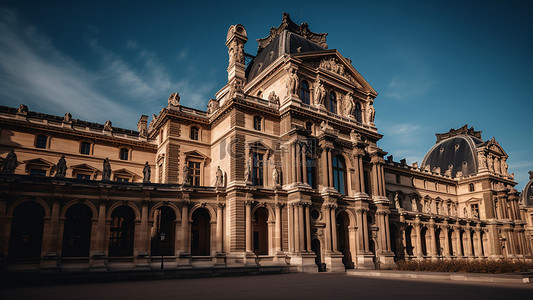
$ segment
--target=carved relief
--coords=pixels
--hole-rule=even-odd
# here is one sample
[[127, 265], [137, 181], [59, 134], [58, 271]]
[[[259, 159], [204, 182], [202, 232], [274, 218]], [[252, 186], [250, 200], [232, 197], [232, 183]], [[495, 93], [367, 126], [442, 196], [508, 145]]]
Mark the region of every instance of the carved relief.
[[219, 101], [215, 99], [210, 99], [209, 103], [208, 101], [207, 112], [209, 114], [211, 114], [215, 112], [219, 109]]
[[370, 124], [374, 124], [375, 112], [375, 110], [373, 106], [373, 102], [371, 99], [367, 104], [367, 122]]
[[298, 88], [299, 82], [298, 78], [297, 71], [296, 69], [290, 69], [289, 71], [288, 69], [289, 75], [289, 77], [287, 81], [287, 94], [290, 95], [297, 95], [298, 93]]
[[354, 117], [355, 113], [355, 108], [353, 94], [350, 92], [346, 94], [343, 99], [343, 103], [344, 111], [343, 110], [344, 115], [350, 117]]
[[322, 80], [318, 80], [316, 84], [317, 85], [316, 90], [315, 101], [315, 105], [319, 106], [324, 108], [325, 106], [326, 94], [326, 90], [324, 86], [324, 81]]
[[168, 99], [168, 104], [167, 108], [171, 108], [176, 107], [180, 105], [180, 97], [178, 92], [171, 94]]

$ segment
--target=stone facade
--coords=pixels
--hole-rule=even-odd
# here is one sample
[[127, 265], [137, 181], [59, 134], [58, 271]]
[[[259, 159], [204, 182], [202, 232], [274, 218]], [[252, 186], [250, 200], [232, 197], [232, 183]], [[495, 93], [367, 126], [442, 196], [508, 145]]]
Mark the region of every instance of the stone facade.
[[531, 258], [531, 239], [526, 237], [525, 202], [520, 203], [513, 176], [507, 173], [506, 154], [495, 140], [483, 141], [480, 133], [466, 126], [437, 136], [437, 144], [428, 153], [421, 166], [396, 162], [375, 144], [382, 138], [374, 124], [376, 92], [338, 51], [327, 49], [326, 34], [311, 33], [306, 22], [298, 26], [284, 13], [281, 25], [272, 29], [268, 38], [260, 39], [257, 56], [244, 54], [244, 45], [248, 39], [245, 28], [239, 24], [230, 27], [226, 41], [228, 49], [228, 81], [208, 103], [207, 112], [181, 106], [179, 93], [170, 94], [167, 105], [148, 124], [148, 116], [140, 116], [137, 131], [114, 128], [110, 120], [103, 125], [73, 119], [70, 114], [60, 117], [33, 112], [23, 105], [19, 108], [0, 107], [0, 146], [2, 169], [0, 176], [0, 249], [5, 268], [77, 269], [97, 270], [158, 268], [163, 258], [165, 268], [291, 265], [304, 272], [323, 270], [342, 272], [347, 268], [391, 268], [397, 259], [497, 259], [503, 257], [522, 259]]

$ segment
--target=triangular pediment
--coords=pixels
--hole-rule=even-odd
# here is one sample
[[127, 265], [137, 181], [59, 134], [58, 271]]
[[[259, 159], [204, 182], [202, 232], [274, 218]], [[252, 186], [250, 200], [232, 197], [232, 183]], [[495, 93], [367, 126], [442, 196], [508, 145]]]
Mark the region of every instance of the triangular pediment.
[[494, 138], [490, 140], [489, 140], [486, 145], [486, 149], [490, 152], [496, 155], [501, 157], [502, 156], [508, 158], [508, 156], [506, 153], [496, 140]]
[[350, 60], [342, 56], [336, 49], [322, 51], [301, 53], [302, 54], [291, 54], [295, 57], [302, 59], [304, 63], [309, 65], [320, 72], [337, 77], [339, 77], [352, 83], [356, 88], [372, 95], [377, 96], [377, 92], [372, 87], [352, 65]]
[[249, 148], [259, 149], [264, 150], [270, 150], [271, 148], [269, 147], [260, 140], [253, 140], [255, 141], [250, 141], [248, 144]]
[[204, 159], [208, 157], [207, 156], [196, 150], [192, 150], [190, 151], [184, 152], [185, 155], [191, 157], [200, 157]]
[[83, 163], [84, 164], [80, 164], [72, 166], [71, 167], [71, 168], [79, 171], [100, 172], [98, 171], [100, 170], [87, 164]]
[[35, 158], [37, 159], [32, 159], [24, 161], [24, 163], [27, 165], [42, 166], [51, 167], [56, 165], [46, 160], [39, 158]]
[[139, 177], [139, 176], [131, 171], [128, 170], [124, 168], [114, 171], [114, 174], [117, 175], [124, 175], [134, 177]]

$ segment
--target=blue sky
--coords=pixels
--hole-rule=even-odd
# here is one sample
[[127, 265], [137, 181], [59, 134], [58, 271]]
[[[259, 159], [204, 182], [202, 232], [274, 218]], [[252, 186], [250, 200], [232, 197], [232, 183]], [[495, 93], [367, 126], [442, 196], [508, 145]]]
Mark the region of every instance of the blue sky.
[[308, 22], [312, 32], [328, 32], [328, 45], [353, 61], [353, 65], [379, 93], [375, 102], [377, 130], [386, 136], [378, 144], [398, 160], [405, 157], [409, 163], [420, 160], [435, 142], [435, 134], [467, 124], [481, 130], [485, 140], [495, 137], [509, 155], [509, 171], [515, 173], [518, 189], [522, 189], [528, 179], [527, 171], [533, 169], [533, 130], [530, 122], [533, 111], [533, 1], [304, 1], [298, 2], [270, 1], [257, 4], [253, 2], [210, 1], [180, 3], [175, 1], [4, 1], [0, 5], [0, 104], [17, 107], [21, 103], [27, 104], [31, 110], [61, 115], [68, 111], [73, 117], [102, 123], [109, 119], [117, 126], [134, 129], [140, 115], [156, 113], [164, 106], [170, 94], [179, 90], [183, 105], [205, 109], [207, 102], [226, 81], [227, 53], [225, 38], [229, 25], [240, 23], [247, 29], [249, 39], [245, 51], [255, 55], [257, 44], [254, 39], [266, 37], [271, 26], [279, 26], [283, 10], [289, 13], [295, 22]]

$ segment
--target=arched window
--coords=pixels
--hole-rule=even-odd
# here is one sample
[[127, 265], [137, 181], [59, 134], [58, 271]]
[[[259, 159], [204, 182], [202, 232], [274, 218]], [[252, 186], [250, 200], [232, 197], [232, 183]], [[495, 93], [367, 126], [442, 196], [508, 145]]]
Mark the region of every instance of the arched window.
[[199, 208], [193, 212], [192, 216], [191, 233], [191, 255], [196, 256], [206, 256], [210, 255], [210, 220], [210, 216], [208, 211], [204, 208]]
[[82, 142], [80, 146], [80, 153], [82, 154], [89, 155], [91, 151], [91, 144], [88, 142]]
[[190, 139], [193, 140], [199, 140], [199, 130], [198, 128], [193, 126], [193, 127], [190, 128]]
[[260, 98], [262, 98], [263, 94], [262, 96], [262, 91], [260, 91], [257, 93], [257, 97]]
[[355, 117], [356, 121], [360, 122], [364, 122], [362, 120], [362, 112], [361, 105], [358, 101], [355, 105]]
[[474, 192], [475, 190], [474, 184], [472, 183], [470, 183], [469, 186], [469, 190], [470, 192]]
[[41, 250], [43, 235], [44, 218], [45, 213], [42, 206], [35, 202], [24, 202], [16, 207], [13, 213], [13, 219], [11, 225], [11, 230], [8, 255], [11, 258], [22, 258], [26, 259], [33, 258], [37, 259], [41, 257]]
[[304, 81], [301, 82], [300, 89], [300, 100], [304, 103], [309, 105], [310, 103], [310, 91], [308, 82], [304, 80]]
[[255, 131], [256, 130], [261, 131], [262, 129], [262, 118], [259, 116], [254, 116], [253, 123]]
[[120, 159], [123, 160], [129, 160], [129, 149], [125, 148], [121, 148], [120, 151]]
[[133, 256], [134, 232], [134, 224], [135, 214], [131, 208], [123, 205], [114, 210], [111, 216], [111, 221], [109, 243], [109, 256]]
[[307, 182], [312, 188], [316, 188], [316, 171], [315, 160], [311, 158], [307, 157], [309, 158], [306, 158], [307, 178]]
[[[156, 210], [155, 211], [154, 216], [154, 220], [155, 234], [152, 238], [152, 242], [151, 253], [152, 256], [159, 256], [163, 255], [168, 256], [174, 255], [175, 228], [175, 224], [176, 216], [174, 212], [169, 206], [163, 206]], [[164, 241], [161, 241], [161, 234], [165, 235]]]
[[333, 184], [335, 189], [341, 194], [346, 195], [346, 167], [345, 162], [343, 157], [339, 155], [337, 155], [333, 157], [332, 168], [333, 166]]
[[36, 148], [46, 149], [47, 147], [48, 137], [45, 135], [38, 135], [36, 138]]
[[66, 213], [66, 219], [64, 224], [64, 228], [62, 250], [62, 256], [67, 257], [88, 257], [89, 255], [91, 232], [91, 224], [92, 212], [87, 205], [78, 203], [69, 208]]
[[329, 108], [330, 112], [335, 113], [337, 113], [337, 101], [335, 93], [332, 91], [329, 96]]

